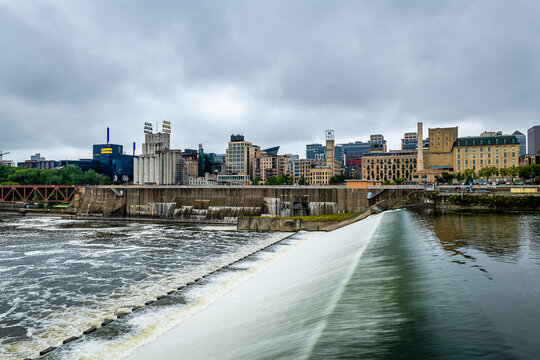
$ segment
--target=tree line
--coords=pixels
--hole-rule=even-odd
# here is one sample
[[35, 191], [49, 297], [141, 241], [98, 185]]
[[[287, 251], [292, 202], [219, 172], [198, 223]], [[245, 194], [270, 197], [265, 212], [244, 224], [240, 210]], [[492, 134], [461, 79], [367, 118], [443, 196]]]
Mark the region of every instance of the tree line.
[[529, 165], [511, 168], [498, 168], [494, 166], [485, 167], [476, 172], [472, 169], [467, 169], [462, 172], [460, 172], [453, 174], [443, 171], [442, 176], [438, 176], [436, 179], [439, 184], [452, 184], [455, 179], [458, 182], [464, 182], [468, 184], [477, 179], [493, 180], [494, 177], [499, 177], [515, 179], [519, 178], [526, 182], [534, 184], [540, 184], [540, 164], [533, 164]]
[[106, 185], [111, 183], [110, 177], [99, 174], [92, 170], [84, 172], [77, 166], [71, 164], [62, 168], [46, 169], [42, 169], [15, 167], [0, 165], [0, 185]]
[[[251, 181], [252, 185], [295, 185], [295, 180], [294, 176], [288, 175], [282, 175], [278, 176], [272, 176], [268, 178], [265, 183], [258, 177], [253, 178]], [[330, 183], [335, 185], [340, 184], [344, 184], [346, 179], [349, 179], [349, 177], [342, 175], [335, 175], [330, 179]], [[297, 182], [300, 185], [306, 185], [307, 181], [304, 176], [301, 176]]]

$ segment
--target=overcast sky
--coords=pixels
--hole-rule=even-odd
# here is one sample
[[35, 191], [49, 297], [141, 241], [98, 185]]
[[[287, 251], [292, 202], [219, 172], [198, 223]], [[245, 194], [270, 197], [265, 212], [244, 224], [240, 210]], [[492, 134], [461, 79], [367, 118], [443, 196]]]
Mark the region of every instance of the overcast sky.
[[91, 145], [106, 142], [106, 126], [111, 128], [111, 142], [121, 144], [130, 152], [133, 140], [141, 150], [144, 122], [172, 121], [172, 148], [195, 148], [202, 142], [206, 151], [224, 153], [231, 133], [239, 133], [263, 148], [281, 144], [280, 153], [295, 153], [305, 157], [305, 143], [324, 142], [324, 129], [334, 129], [337, 143], [368, 139], [371, 133], [383, 133], [392, 149], [399, 148], [403, 132], [416, 130], [416, 121], [423, 121], [425, 127], [459, 126], [459, 136], [477, 135], [483, 130], [522, 131], [540, 123], [540, 1], [429, 1], [313, 1], [138, 1], [90, 0], [40, 1], [0, 0], [0, 149], [12, 153], [3, 159], [22, 161], [37, 152], [52, 160], [87, 158], [92, 156]]

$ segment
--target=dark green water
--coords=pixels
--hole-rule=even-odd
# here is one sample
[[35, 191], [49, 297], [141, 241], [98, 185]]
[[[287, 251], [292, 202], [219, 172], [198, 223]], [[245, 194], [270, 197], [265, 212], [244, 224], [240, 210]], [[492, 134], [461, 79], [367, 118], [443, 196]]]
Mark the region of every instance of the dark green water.
[[536, 359], [540, 356], [540, 216], [533, 214], [475, 214], [469, 213], [437, 215], [420, 214], [407, 211], [395, 211], [384, 215], [374, 237], [362, 257], [354, 273], [310, 356], [315, 359]]

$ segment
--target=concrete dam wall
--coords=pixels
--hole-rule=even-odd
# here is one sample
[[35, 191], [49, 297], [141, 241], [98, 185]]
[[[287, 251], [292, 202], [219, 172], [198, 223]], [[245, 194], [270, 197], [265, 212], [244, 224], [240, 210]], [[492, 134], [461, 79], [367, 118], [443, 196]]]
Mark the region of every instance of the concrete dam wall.
[[[81, 196], [77, 206], [79, 215], [88, 215], [135, 217], [174, 218], [189, 221], [211, 221], [236, 223], [239, 216], [281, 216], [281, 217], [330, 214], [346, 212], [357, 212], [364, 211], [370, 206], [382, 201], [387, 202], [389, 207], [404, 203], [414, 194], [419, 192], [411, 189], [386, 190], [375, 193], [367, 189], [347, 189], [343, 186], [322, 187], [310, 186], [266, 186], [220, 187], [166, 186], [88, 186], [81, 190]], [[368, 193], [373, 196], [368, 200]], [[414, 201], [419, 200], [414, 195]]]

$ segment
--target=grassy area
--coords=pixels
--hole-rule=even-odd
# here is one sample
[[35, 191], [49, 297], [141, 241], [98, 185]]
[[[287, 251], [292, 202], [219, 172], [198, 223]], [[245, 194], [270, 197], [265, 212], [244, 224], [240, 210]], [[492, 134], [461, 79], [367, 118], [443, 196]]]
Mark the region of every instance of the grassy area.
[[317, 221], [330, 222], [339, 222], [349, 218], [359, 213], [355, 212], [352, 212], [350, 213], [344, 213], [324, 215], [303, 216], [287, 217], [275, 217], [273, 218], [288, 219], [301, 219], [305, 221], [313, 222]]

